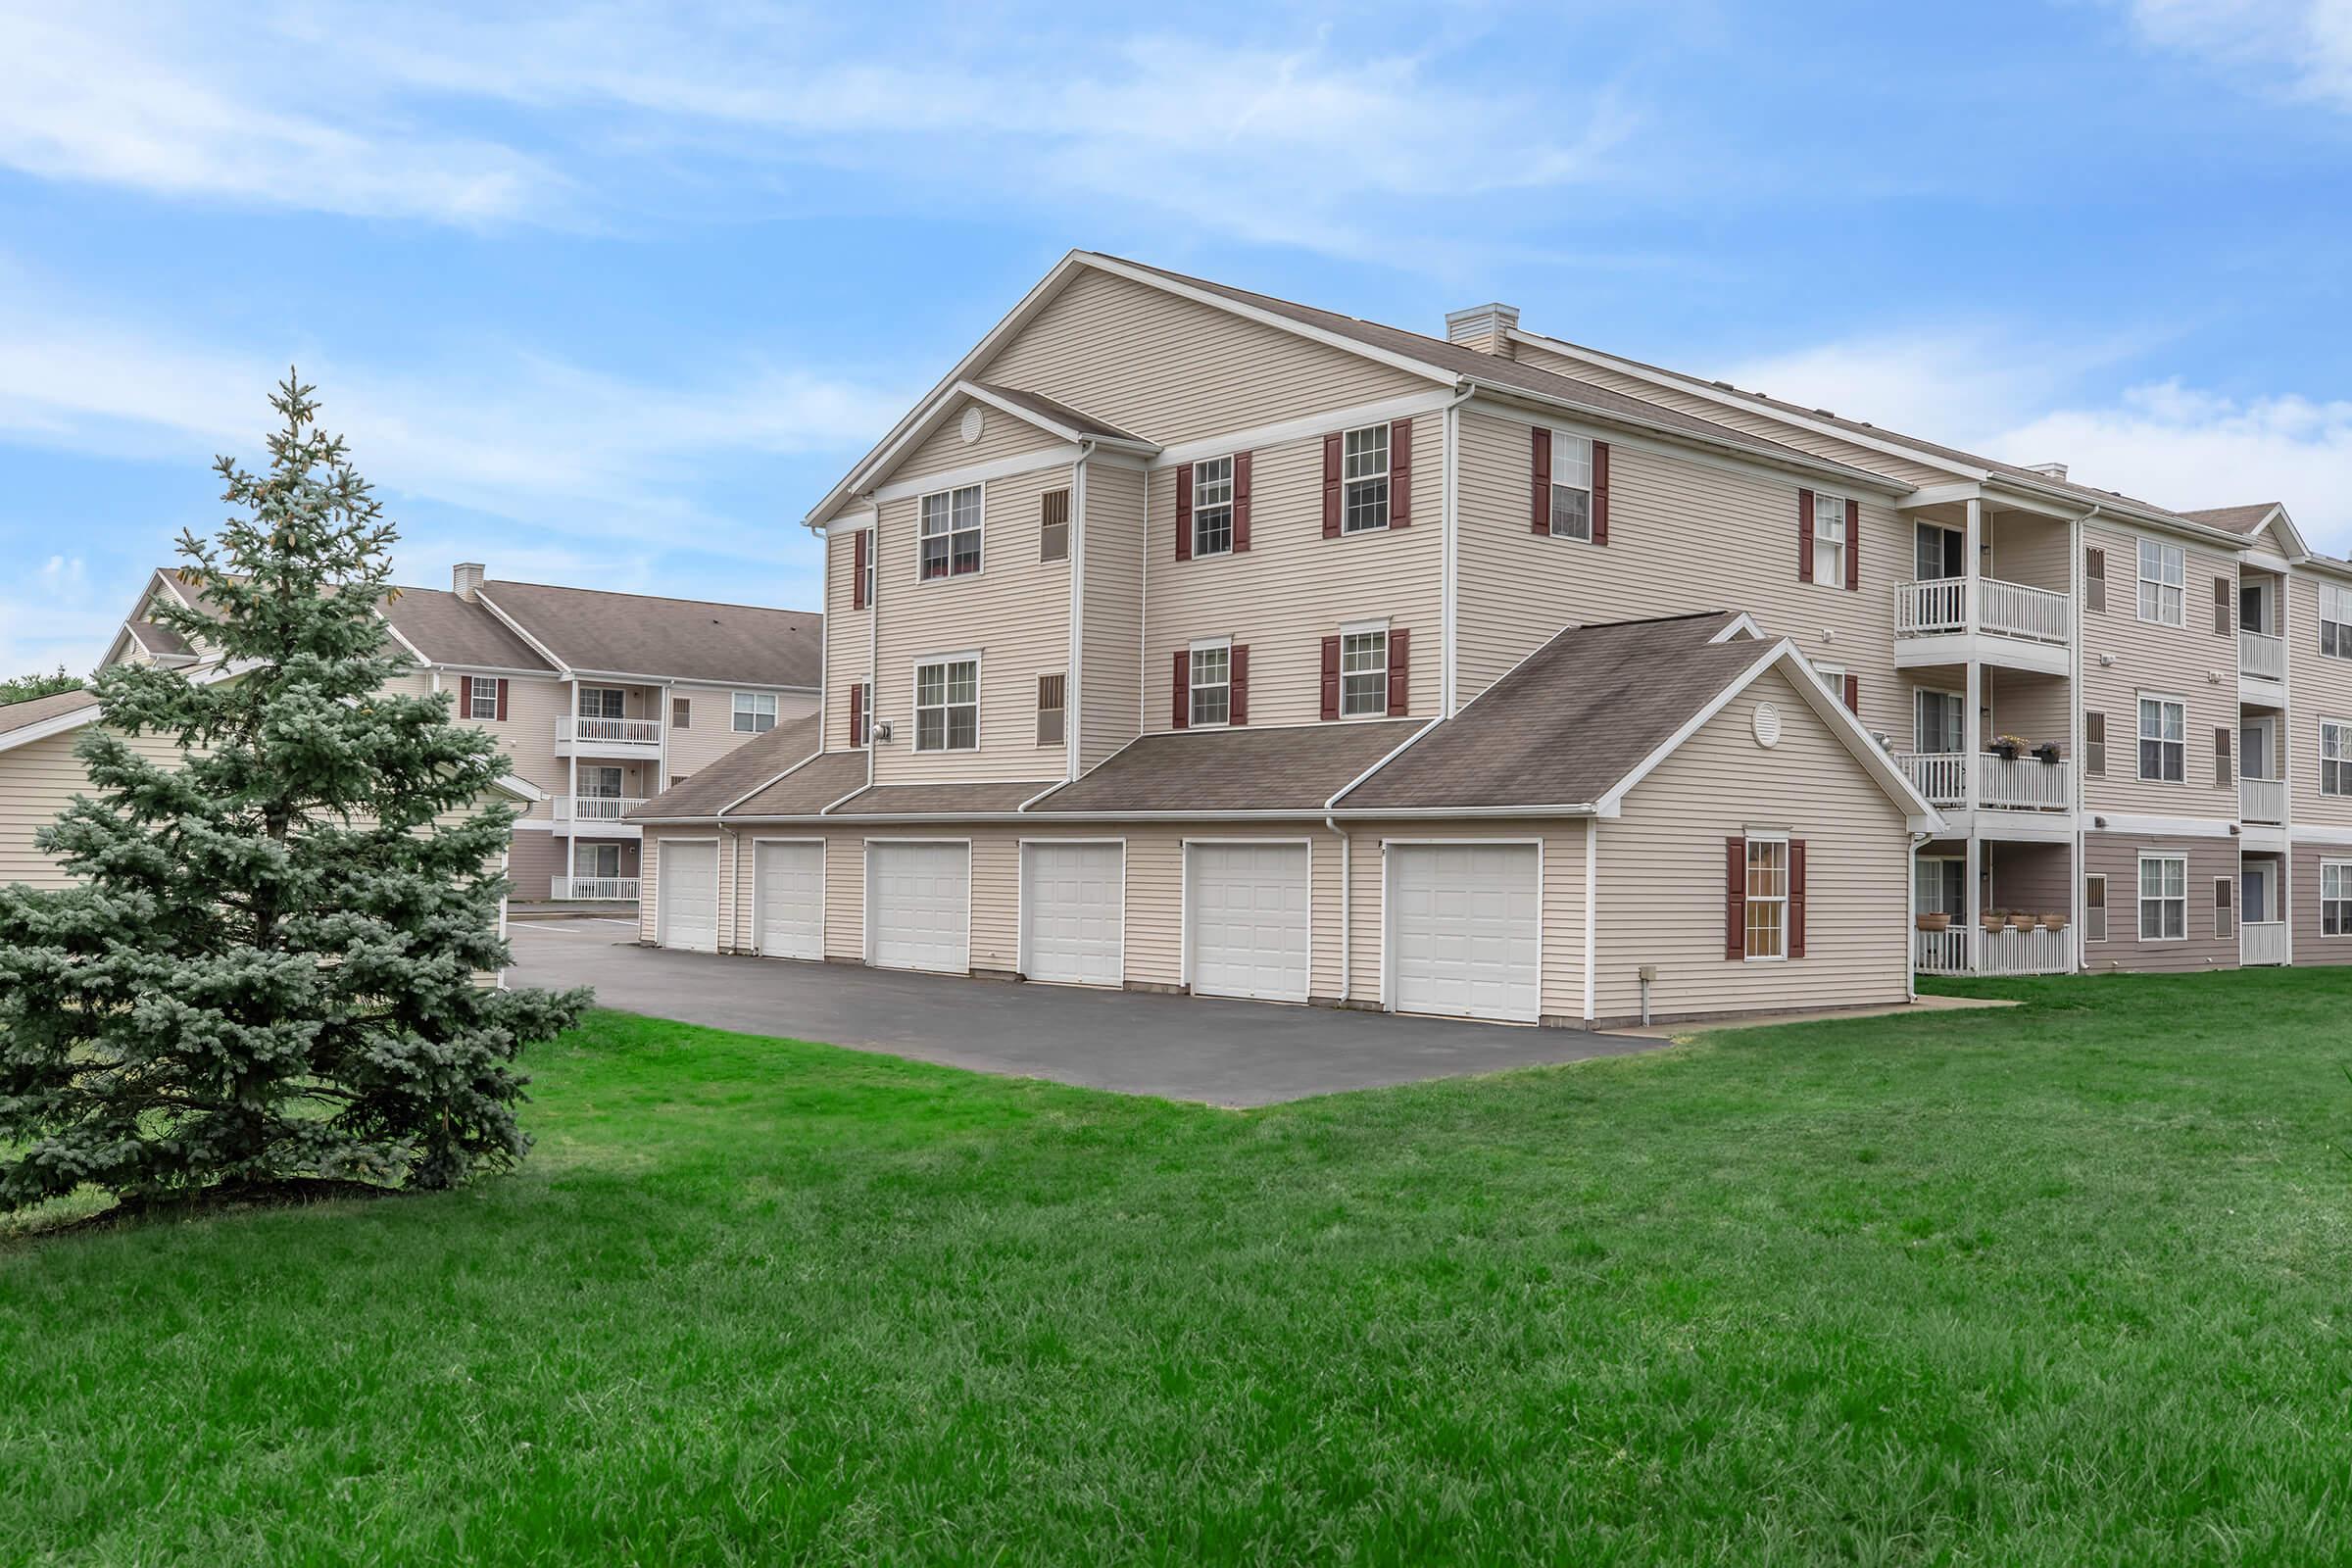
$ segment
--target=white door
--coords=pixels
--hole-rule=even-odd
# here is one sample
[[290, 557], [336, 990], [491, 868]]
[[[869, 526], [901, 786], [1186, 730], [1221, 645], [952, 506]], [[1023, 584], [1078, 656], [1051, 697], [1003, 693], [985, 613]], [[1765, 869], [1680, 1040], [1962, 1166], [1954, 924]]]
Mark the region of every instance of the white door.
[[1025, 972], [1032, 981], [1115, 986], [1122, 984], [1123, 923], [1123, 849], [1116, 843], [1033, 843], [1022, 846], [1022, 912]]
[[717, 846], [713, 843], [664, 843], [658, 849], [661, 938], [662, 946], [700, 952], [716, 952]]
[[755, 850], [760, 953], [765, 956], [814, 960], [823, 957], [823, 845], [816, 843], [759, 843]]
[[1540, 1012], [1541, 943], [1539, 852], [1534, 845], [1392, 845], [1387, 856], [1390, 960], [1395, 1009], [1401, 1011], [1511, 1021], [1536, 1021]]
[[964, 843], [877, 843], [868, 847], [868, 884], [871, 961], [878, 966], [957, 972], [968, 970], [969, 890], [969, 849]]
[[1302, 844], [1200, 844], [1186, 847], [1190, 928], [1190, 988], [1197, 994], [1294, 1002], [1307, 1001], [1309, 982], [1309, 852]]

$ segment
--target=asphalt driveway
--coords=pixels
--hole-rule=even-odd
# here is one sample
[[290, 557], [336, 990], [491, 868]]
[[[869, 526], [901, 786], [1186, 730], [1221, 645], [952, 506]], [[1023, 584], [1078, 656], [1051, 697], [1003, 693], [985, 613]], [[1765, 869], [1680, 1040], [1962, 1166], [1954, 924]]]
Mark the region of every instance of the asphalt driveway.
[[1236, 1106], [1259, 1105], [1323, 1094], [1658, 1049], [1663, 1041], [1564, 1029], [1514, 1027], [1153, 994], [1124, 993], [648, 949], [635, 945], [633, 924], [610, 919], [517, 922], [510, 930], [516, 960], [512, 983], [561, 987], [590, 984], [606, 1006], [738, 1032], [804, 1039], [995, 1073], [1040, 1077], [1079, 1086]]

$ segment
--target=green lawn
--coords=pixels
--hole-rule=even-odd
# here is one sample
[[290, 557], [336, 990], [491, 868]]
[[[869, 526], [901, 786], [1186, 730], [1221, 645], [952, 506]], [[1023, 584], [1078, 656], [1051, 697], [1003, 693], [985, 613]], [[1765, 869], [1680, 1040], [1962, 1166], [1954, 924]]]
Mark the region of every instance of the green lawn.
[[212, 1218], [0, 1245], [0, 1561], [1300, 1561], [2167, 1562], [2336, 1560], [2352, 1544], [2352, 971], [2254, 971], [2227, 976], [1985, 985], [2031, 1006], [1722, 1035], [1667, 1053], [1233, 1113], [982, 1076], [605, 1013], [538, 1057], [528, 1168], [458, 1195]]

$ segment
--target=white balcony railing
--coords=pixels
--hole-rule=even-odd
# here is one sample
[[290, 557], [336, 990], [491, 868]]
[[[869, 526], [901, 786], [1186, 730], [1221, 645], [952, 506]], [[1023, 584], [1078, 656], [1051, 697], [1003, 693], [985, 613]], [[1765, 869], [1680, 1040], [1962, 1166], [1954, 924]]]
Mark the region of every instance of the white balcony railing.
[[2239, 636], [2241, 674], [2277, 681], [2284, 680], [2285, 662], [2285, 646], [2282, 637], [2241, 629]]
[[555, 820], [593, 821], [605, 822], [617, 821], [646, 802], [640, 798], [586, 796], [556, 796], [553, 802], [553, 812]]
[[2053, 930], [2040, 925], [2021, 928], [2007, 925], [1997, 931], [1968, 930], [1956, 924], [1944, 931], [1914, 931], [1914, 961], [1918, 974], [2013, 976], [2073, 973], [2076, 967], [2075, 928], [2068, 926]]
[[554, 876], [551, 881], [551, 900], [610, 902], [633, 902], [639, 899], [640, 879], [635, 877], [575, 877]]
[[[2045, 762], [2027, 756], [2010, 760], [1988, 753], [1978, 758], [1977, 806], [1995, 809], [2063, 810], [2072, 808], [2074, 795], [2072, 767], [2068, 761]], [[1897, 754], [1898, 761], [1914, 784], [1931, 803], [1940, 808], [1959, 808], [1967, 806], [1968, 759], [1964, 754]]]
[[1971, 596], [1976, 600], [1978, 629], [1986, 633], [2062, 646], [2071, 640], [2072, 607], [2066, 594], [1994, 579], [1964, 577], [1905, 582], [1897, 586], [1897, 636], [1925, 636], [1957, 633], [1966, 629]]
[[2283, 780], [2240, 776], [2239, 782], [2240, 816], [2244, 822], [2268, 825], [2284, 824], [2286, 805], [2286, 786]]
[[619, 744], [627, 746], [658, 747], [662, 741], [662, 726], [658, 719], [594, 717], [558, 715], [556, 737], [560, 744]]
[[2241, 945], [2241, 965], [2282, 965], [2288, 962], [2287, 926], [2285, 922], [2246, 922], [2240, 927]]

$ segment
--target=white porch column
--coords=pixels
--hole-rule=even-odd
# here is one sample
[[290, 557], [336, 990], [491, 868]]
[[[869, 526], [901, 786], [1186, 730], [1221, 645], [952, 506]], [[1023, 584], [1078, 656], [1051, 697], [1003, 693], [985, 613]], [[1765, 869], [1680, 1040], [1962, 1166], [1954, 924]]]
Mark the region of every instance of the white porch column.
[[573, 742], [570, 756], [567, 760], [569, 799], [564, 816], [564, 875], [568, 878], [576, 876], [576, 854], [578, 783], [579, 707], [580, 681], [575, 677], [569, 681]]
[[1965, 933], [1962, 950], [1964, 970], [1973, 973], [1981, 966], [1984, 936], [1981, 926], [1982, 900], [1980, 887], [1982, 843], [1973, 833], [1965, 842]]
[[1980, 557], [1984, 530], [1983, 503], [1981, 498], [1971, 498], [1965, 504], [1963, 593], [1964, 632], [1973, 637], [1979, 630], [1980, 621], [1979, 601]]
[[1982, 709], [1984, 698], [1984, 667], [1972, 659], [1965, 664], [1963, 747], [1964, 781], [1962, 807], [1972, 812], [1978, 808], [1982, 769], [1981, 757], [1984, 747]]

